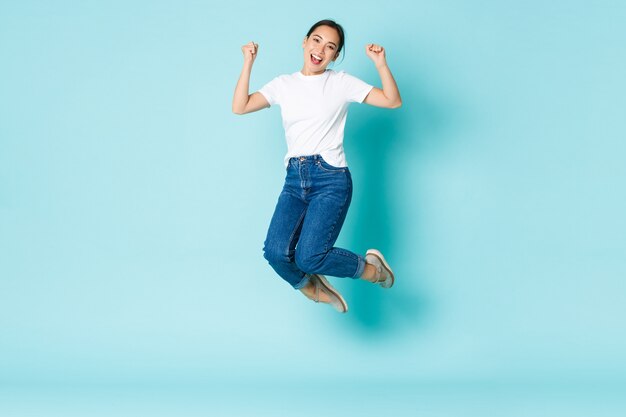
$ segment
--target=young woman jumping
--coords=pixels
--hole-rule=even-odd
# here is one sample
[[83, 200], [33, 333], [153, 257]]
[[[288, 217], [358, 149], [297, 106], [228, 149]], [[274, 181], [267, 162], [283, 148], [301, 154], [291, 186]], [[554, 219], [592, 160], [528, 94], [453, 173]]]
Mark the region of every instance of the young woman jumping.
[[279, 276], [310, 299], [331, 305], [338, 311], [345, 313], [348, 309], [346, 301], [324, 276], [359, 278], [389, 289], [394, 283], [394, 274], [380, 251], [370, 248], [364, 256], [333, 246], [344, 222], [352, 198], [352, 179], [343, 150], [344, 130], [349, 102], [358, 102], [386, 108], [401, 107], [401, 99], [397, 86], [386, 61], [384, 47], [374, 44], [366, 44], [365, 53], [374, 62], [382, 83], [381, 90], [345, 72], [327, 69], [328, 65], [336, 60], [344, 45], [344, 32], [342, 26], [332, 20], [321, 20], [311, 27], [303, 40], [304, 64], [300, 71], [275, 77], [256, 92], [249, 94], [249, 82], [252, 67], [258, 52], [258, 44], [251, 42], [241, 47], [244, 57], [243, 68], [235, 89], [232, 106], [233, 113], [245, 114], [269, 107], [275, 104], [280, 106], [288, 150], [285, 156], [286, 178], [272, 217], [264, 244], [264, 257]]

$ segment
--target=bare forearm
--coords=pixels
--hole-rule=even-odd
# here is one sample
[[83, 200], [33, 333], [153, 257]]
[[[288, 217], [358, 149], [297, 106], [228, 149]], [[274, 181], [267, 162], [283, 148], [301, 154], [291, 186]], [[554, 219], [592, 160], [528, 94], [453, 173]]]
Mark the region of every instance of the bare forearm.
[[250, 78], [252, 67], [252, 63], [245, 61], [239, 78], [234, 92], [232, 107], [233, 112], [237, 113], [239, 112], [243, 112], [248, 102], [249, 98], [249, 86]]
[[396, 103], [401, 103], [401, 99], [399, 91], [397, 85], [389, 68], [387, 64], [377, 66], [377, 70], [379, 74], [382, 84], [382, 89], [384, 94], [391, 102]]

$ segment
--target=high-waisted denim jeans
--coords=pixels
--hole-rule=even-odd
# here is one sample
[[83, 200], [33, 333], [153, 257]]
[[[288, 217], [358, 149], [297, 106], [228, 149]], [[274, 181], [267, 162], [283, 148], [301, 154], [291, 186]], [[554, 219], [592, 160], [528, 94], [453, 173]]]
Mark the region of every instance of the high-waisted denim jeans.
[[352, 179], [348, 167], [335, 167], [330, 165], [319, 155], [311, 155], [291, 158], [287, 167], [285, 183], [277, 203], [268, 231], [264, 246], [264, 257], [277, 273], [281, 277], [297, 290], [301, 288], [309, 282], [306, 274], [320, 274], [341, 277], [359, 278], [365, 267], [364, 257], [347, 250], [333, 246], [344, 222], [352, 197]]

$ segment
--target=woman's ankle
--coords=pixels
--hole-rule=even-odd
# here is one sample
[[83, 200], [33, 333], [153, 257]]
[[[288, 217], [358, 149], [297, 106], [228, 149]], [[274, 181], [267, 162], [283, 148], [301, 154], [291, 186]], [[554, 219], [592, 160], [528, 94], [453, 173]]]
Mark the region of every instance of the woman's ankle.
[[304, 295], [310, 298], [312, 298], [315, 292], [315, 288], [312, 282], [310, 281], [308, 281], [303, 287], [299, 289]]
[[371, 264], [367, 263], [366, 263], [362, 274], [360, 278], [369, 282], [375, 282], [376, 280], [376, 276], [377, 270], [375, 266]]

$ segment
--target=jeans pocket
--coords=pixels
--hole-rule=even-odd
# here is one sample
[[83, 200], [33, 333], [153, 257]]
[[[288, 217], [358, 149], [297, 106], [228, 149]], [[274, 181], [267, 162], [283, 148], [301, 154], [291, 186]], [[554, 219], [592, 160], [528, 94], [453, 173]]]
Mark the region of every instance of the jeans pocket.
[[328, 172], [344, 172], [346, 171], [346, 167], [336, 167], [332, 165], [331, 165], [327, 162], [321, 157], [317, 160], [317, 164], [319, 168], [323, 171]]

